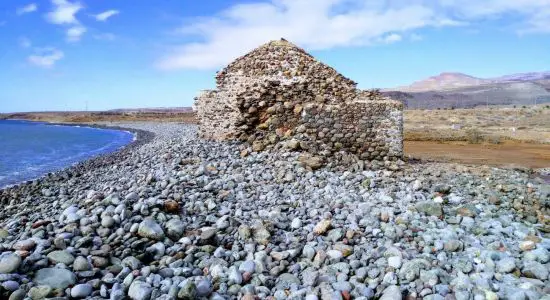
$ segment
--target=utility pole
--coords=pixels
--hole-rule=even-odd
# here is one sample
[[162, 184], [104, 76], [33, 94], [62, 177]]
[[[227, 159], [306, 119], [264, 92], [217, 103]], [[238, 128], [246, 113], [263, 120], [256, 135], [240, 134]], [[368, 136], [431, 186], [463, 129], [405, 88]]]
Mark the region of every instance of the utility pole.
[[85, 110], [87, 113], [88, 109], [88, 101], [85, 101]]

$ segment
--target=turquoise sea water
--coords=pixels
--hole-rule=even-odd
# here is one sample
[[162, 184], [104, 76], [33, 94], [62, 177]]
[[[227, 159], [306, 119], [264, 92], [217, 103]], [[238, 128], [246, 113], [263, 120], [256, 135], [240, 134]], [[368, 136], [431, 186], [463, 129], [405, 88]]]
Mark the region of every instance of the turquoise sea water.
[[133, 141], [133, 135], [125, 131], [100, 129], [85, 127], [51, 125], [46, 123], [14, 120], [0, 120], [0, 187], [36, 178], [50, 172], [60, 170], [73, 164], [95, 156], [115, 151]]

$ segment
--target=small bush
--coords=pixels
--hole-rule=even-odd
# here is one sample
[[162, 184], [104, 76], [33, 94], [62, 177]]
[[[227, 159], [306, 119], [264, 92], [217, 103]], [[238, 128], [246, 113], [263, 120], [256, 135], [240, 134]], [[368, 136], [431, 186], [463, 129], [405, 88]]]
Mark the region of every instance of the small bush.
[[466, 131], [466, 138], [469, 144], [478, 144], [482, 142], [483, 141], [483, 137], [480, 131], [479, 130], [474, 128], [475, 129], [470, 129]]
[[501, 143], [501, 139], [500, 136], [491, 136], [487, 138], [487, 142], [489, 142], [491, 144], [499, 144]]

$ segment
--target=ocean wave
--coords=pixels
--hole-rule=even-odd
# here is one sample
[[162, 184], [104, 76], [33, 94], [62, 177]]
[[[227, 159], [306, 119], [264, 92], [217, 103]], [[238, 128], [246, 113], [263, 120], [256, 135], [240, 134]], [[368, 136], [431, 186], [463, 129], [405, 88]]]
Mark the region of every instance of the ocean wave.
[[[113, 133], [110, 141], [98, 147], [83, 149], [77, 145], [73, 144], [50, 146], [41, 151], [47, 151], [39, 155], [31, 155], [27, 152], [28, 157], [32, 157], [32, 160], [26, 159], [20, 154], [18, 158], [17, 155], [10, 155], [8, 163], [8, 168], [4, 172], [0, 173], [0, 188], [2, 188], [22, 182], [39, 178], [48, 173], [57, 171], [77, 164], [91, 158], [116, 151], [136, 140], [136, 135], [128, 131], [112, 130], [105, 130]], [[99, 129], [92, 127], [78, 127], [82, 128]], [[103, 136], [100, 138], [104, 139], [107, 137]], [[60, 128], [64, 125], [58, 125]], [[82, 146], [87, 144], [80, 144]]]

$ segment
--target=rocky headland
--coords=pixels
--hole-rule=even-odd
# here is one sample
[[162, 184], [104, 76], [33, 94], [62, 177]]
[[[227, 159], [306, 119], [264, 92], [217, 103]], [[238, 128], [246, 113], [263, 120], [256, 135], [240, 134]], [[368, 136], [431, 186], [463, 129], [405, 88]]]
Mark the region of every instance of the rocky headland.
[[121, 127], [142, 130], [137, 143], [123, 150], [0, 192], [0, 299], [84, 298], [101, 299], [385, 299], [550, 299], [549, 185], [525, 172], [487, 167], [437, 163], [401, 162], [356, 162], [345, 167], [329, 163], [322, 167], [314, 161], [299, 160], [300, 153], [286, 150], [255, 152], [239, 143], [199, 140], [195, 125], [157, 123], [120, 123]]

